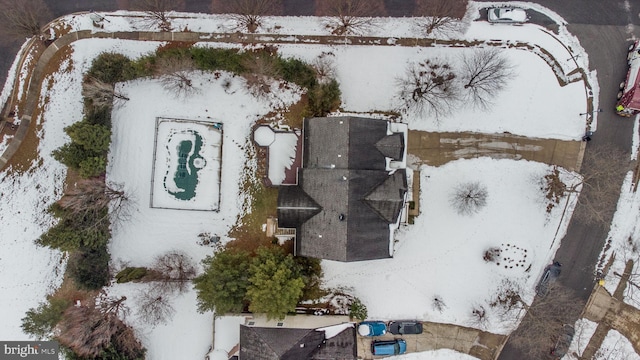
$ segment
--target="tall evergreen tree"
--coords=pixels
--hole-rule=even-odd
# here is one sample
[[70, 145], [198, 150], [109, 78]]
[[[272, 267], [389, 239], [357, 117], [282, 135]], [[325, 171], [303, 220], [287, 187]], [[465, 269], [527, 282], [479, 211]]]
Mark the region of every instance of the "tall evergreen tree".
[[267, 314], [267, 318], [282, 318], [289, 312], [294, 311], [296, 306], [302, 295], [305, 284], [303, 278], [296, 274], [296, 264], [291, 254], [285, 254], [281, 247], [264, 247], [258, 249], [257, 256], [253, 259], [250, 269], [251, 276], [249, 279], [250, 285], [247, 290], [247, 296], [250, 301], [249, 311]]
[[209, 256], [202, 261], [205, 267], [205, 272], [193, 280], [197, 291], [198, 305], [198, 310], [201, 312], [212, 310], [219, 314], [238, 312], [242, 311], [246, 292], [249, 285], [249, 267], [251, 260], [249, 253], [240, 251], [224, 250], [216, 254], [212, 257]]

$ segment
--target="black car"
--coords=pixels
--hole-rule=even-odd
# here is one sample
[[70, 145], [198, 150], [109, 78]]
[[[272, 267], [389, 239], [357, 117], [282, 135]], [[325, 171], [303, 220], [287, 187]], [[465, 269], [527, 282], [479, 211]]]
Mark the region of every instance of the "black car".
[[423, 327], [421, 322], [415, 321], [392, 321], [388, 323], [388, 331], [393, 334], [397, 335], [416, 334], [421, 334], [423, 331]]
[[540, 280], [536, 288], [536, 293], [540, 296], [545, 296], [548, 292], [550, 285], [557, 280], [561, 272], [561, 268], [562, 264], [556, 261], [546, 267]]
[[565, 356], [573, 339], [575, 332], [575, 330], [573, 326], [567, 324], [563, 324], [562, 331], [555, 344], [552, 348], [550, 353], [555, 359], [559, 359]]

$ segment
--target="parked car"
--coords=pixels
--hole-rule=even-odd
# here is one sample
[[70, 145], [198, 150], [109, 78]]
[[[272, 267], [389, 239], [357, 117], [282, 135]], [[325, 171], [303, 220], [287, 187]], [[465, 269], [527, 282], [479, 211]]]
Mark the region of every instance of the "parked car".
[[372, 341], [371, 346], [371, 351], [373, 355], [395, 355], [404, 354], [406, 351], [406, 344], [405, 340], [401, 339], [397, 339], [393, 340], [386, 340]]
[[423, 327], [421, 322], [415, 321], [391, 321], [388, 325], [388, 331], [392, 334], [398, 335], [415, 334], [421, 334], [423, 331]]
[[380, 321], [367, 321], [359, 323], [358, 328], [358, 333], [362, 336], [380, 336], [385, 334], [387, 330], [387, 327], [385, 323]]
[[561, 268], [562, 264], [556, 261], [546, 267], [540, 280], [536, 288], [536, 293], [540, 296], [544, 296], [548, 293], [549, 287], [552, 283], [556, 281], [559, 276], [561, 272]]
[[488, 21], [491, 23], [524, 23], [529, 20], [525, 10], [523, 9], [511, 7], [495, 7], [488, 9]]
[[575, 333], [574, 327], [568, 324], [563, 324], [562, 331], [555, 344], [551, 349], [550, 354], [554, 356], [555, 359], [560, 359], [566, 355]]

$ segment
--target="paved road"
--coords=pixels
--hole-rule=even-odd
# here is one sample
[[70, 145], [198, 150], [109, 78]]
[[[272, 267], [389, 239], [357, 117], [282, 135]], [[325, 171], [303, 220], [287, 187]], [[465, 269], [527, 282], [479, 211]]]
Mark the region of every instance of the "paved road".
[[[632, 36], [640, 36], [640, 17], [640, 1], [626, 1], [571, 0], [567, 1], [539, 0], [537, 2], [557, 12], [570, 23], [568, 27], [571, 33], [577, 36], [589, 55], [590, 68], [597, 70], [598, 80], [600, 90], [599, 105], [604, 111], [599, 114], [597, 132], [587, 147], [586, 152], [594, 151], [600, 148], [617, 148], [628, 154], [631, 148], [633, 121], [629, 119], [618, 117], [613, 110], [619, 83], [624, 79], [626, 72], [626, 50]], [[560, 282], [575, 291], [585, 303], [594, 285], [594, 270], [597, 263], [609, 230], [609, 223], [615, 209], [611, 208], [609, 214], [607, 224], [584, 223], [574, 220], [570, 223], [567, 234], [562, 240], [562, 244], [555, 257], [564, 264]], [[504, 360], [528, 359], [507, 343], [499, 359]], [[582, 166], [582, 173], [589, 175], [596, 170], [587, 160]], [[589, 211], [578, 205], [576, 212]], [[581, 196], [590, 196], [588, 188]], [[580, 314], [572, 314], [576, 320]], [[622, 183], [621, 177], [616, 186]]]

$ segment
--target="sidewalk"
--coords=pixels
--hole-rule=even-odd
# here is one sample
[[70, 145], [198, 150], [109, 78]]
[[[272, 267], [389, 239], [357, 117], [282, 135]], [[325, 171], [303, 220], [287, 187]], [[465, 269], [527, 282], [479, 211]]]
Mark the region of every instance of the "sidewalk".
[[597, 285], [589, 299], [583, 315], [583, 317], [598, 324], [594, 333], [580, 358], [583, 359], [590, 359], [596, 354], [608, 332], [612, 329], [617, 331], [628, 339], [634, 348], [636, 353], [640, 354], [640, 310], [622, 301], [623, 292], [627, 285], [627, 281], [630, 273], [633, 268], [633, 261], [629, 261], [614, 294], [612, 296], [603, 286]]

